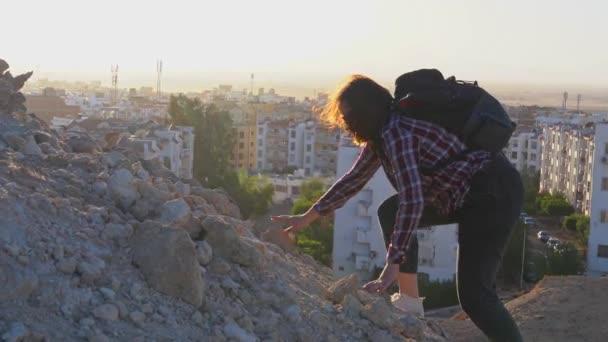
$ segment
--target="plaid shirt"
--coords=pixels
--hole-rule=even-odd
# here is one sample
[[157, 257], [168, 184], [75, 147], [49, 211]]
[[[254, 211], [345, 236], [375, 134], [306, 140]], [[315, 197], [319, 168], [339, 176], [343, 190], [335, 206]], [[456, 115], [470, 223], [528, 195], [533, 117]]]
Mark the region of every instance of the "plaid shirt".
[[389, 180], [398, 193], [399, 199], [399, 208], [397, 213], [396, 222], [387, 254], [387, 262], [401, 264], [418, 225], [425, 204], [433, 206], [442, 213], [447, 214], [460, 207], [469, 188], [472, 176], [491, 161], [491, 153], [483, 151], [473, 151], [440, 169], [423, 176], [419, 168], [431, 169], [435, 165], [462, 152], [466, 147], [457, 137], [438, 126], [424, 121], [415, 120], [394, 113], [382, 130], [380, 147], [384, 153], [376, 154], [369, 144], [365, 145], [352, 167], [315, 203], [314, 207], [321, 215], [325, 215], [343, 206], [345, 202], [362, 189], [378, 168], [382, 165]]

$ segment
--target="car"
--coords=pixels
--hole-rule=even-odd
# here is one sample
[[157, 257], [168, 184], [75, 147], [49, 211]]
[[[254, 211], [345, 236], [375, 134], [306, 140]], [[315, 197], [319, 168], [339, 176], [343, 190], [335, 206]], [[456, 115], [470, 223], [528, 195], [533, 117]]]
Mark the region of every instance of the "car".
[[549, 239], [550, 236], [549, 236], [548, 232], [540, 230], [537, 234], [538, 239], [546, 243]]
[[546, 243], [549, 248], [557, 249], [560, 244], [561, 244], [560, 240], [554, 237], [550, 237], [547, 241]]
[[535, 222], [534, 218], [530, 217], [525, 217], [524, 220], [524, 224], [529, 225], [535, 225], [536, 222]]
[[523, 219], [527, 218], [528, 217], [527, 213], [523, 212], [520, 213], [520, 218]]

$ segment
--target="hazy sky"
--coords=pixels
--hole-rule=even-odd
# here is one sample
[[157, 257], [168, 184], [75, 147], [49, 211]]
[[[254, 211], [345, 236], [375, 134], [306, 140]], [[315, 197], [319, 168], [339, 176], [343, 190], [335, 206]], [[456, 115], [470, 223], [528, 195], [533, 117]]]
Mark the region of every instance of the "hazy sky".
[[95, 78], [109, 84], [111, 64], [119, 64], [121, 81], [154, 84], [156, 59], [164, 60], [164, 79], [174, 83], [183, 78], [188, 87], [207, 75], [231, 72], [232, 78], [247, 81], [250, 71], [262, 80], [281, 82], [286, 78], [323, 83], [351, 73], [363, 73], [388, 82], [404, 71], [422, 67], [438, 67], [447, 74], [455, 74], [461, 78], [503, 83], [574, 84], [604, 87], [608, 82], [608, 1], [515, 0], [503, 1], [494, 0], [438, 1], [433, 0], [365, 1], [308, 0], [304, 1], [274, 0], [213, 1], [65, 0], [12, 0], [2, 4], [0, 56], [8, 61], [16, 73], [30, 69], [54, 78]]

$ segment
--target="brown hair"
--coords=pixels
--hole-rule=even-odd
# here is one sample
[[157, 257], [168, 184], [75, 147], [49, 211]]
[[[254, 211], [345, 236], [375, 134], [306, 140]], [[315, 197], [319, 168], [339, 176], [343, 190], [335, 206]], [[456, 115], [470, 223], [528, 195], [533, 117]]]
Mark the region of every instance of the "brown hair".
[[[334, 128], [338, 127], [344, 129], [352, 135], [356, 144], [362, 144], [371, 140], [380, 133], [381, 126], [385, 123], [390, 111], [390, 107], [393, 99], [389, 91], [371, 79], [365, 76], [356, 74], [348, 77], [336, 90], [332, 95], [328, 103], [322, 107], [319, 115], [321, 120], [330, 127]], [[346, 113], [341, 112], [347, 106]]]

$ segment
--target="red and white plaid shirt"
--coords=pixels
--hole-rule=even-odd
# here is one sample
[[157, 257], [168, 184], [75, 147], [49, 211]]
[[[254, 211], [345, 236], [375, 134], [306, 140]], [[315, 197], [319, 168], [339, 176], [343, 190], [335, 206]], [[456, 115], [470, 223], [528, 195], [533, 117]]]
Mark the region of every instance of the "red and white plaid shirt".
[[491, 161], [491, 153], [484, 151], [473, 151], [441, 168], [423, 176], [419, 169], [431, 169], [436, 165], [462, 152], [467, 147], [458, 138], [438, 125], [393, 114], [383, 129], [381, 135], [381, 147], [384, 153], [376, 154], [367, 143], [350, 169], [315, 203], [314, 208], [323, 216], [343, 206], [345, 202], [361, 190], [382, 164], [389, 181], [398, 192], [399, 204], [395, 225], [387, 255], [387, 262], [399, 264], [403, 262], [412, 237], [416, 230], [425, 204], [433, 206], [442, 213], [447, 214], [460, 207], [469, 188], [472, 176]]

